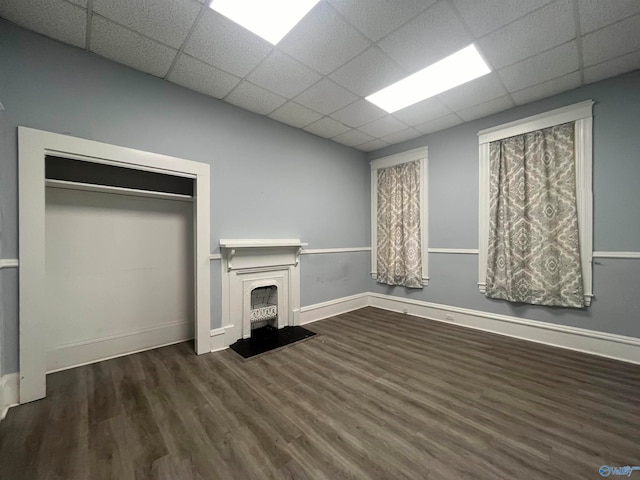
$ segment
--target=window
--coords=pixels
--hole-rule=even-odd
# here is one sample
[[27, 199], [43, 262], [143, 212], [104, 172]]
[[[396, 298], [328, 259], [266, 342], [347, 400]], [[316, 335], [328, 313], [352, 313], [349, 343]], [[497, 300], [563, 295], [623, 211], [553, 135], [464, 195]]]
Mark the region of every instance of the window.
[[490, 200], [489, 196], [490, 176], [490, 143], [531, 132], [542, 130], [568, 123], [574, 123], [574, 144], [577, 212], [578, 220], [580, 258], [583, 283], [584, 305], [589, 306], [593, 297], [592, 286], [592, 230], [593, 207], [592, 196], [592, 110], [593, 100], [583, 102], [485, 130], [479, 132], [480, 173], [479, 180], [479, 288], [481, 293], [486, 293], [486, 282], [489, 241]]
[[[428, 276], [427, 233], [428, 229], [427, 202], [427, 188], [428, 150], [426, 146], [417, 149], [371, 161], [371, 239], [372, 243], [371, 272], [372, 277], [382, 283], [420, 288], [428, 284]], [[392, 195], [388, 189], [390, 182], [394, 184], [391, 188], [400, 188]], [[388, 203], [394, 197], [400, 202], [394, 206]], [[396, 234], [388, 235], [392, 229]], [[415, 205], [416, 196], [419, 205]], [[396, 242], [395, 246], [389, 242]]]

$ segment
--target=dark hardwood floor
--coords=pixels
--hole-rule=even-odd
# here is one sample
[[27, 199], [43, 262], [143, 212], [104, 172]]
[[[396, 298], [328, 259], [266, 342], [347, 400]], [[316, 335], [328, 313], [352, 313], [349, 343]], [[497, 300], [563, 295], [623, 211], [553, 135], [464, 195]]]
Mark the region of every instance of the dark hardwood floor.
[[316, 479], [598, 479], [600, 465], [640, 465], [640, 367], [371, 308], [367, 308], [306, 326], [319, 334], [309, 340], [245, 362], [232, 350], [196, 357], [189, 344], [180, 344], [48, 375], [47, 399], [13, 408], [0, 426], [0, 476], [3, 480], [66, 479], [98, 480], [103, 479]]

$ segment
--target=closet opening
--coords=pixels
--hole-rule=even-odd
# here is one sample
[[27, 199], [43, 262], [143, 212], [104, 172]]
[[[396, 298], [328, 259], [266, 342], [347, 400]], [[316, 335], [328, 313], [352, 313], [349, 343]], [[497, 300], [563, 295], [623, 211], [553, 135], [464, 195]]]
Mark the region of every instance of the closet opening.
[[45, 208], [46, 372], [50, 373], [144, 350], [159, 347], [192, 339], [194, 330], [193, 223], [193, 179], [48, 155], [45, 159]]
[[[210, 166], [205, 163], [18, 126], [19, 160], [18, 164], [19, 290], [19, 402], [24, 403], [46, 397], [46, 373], [174, 342], [180, 339], [194, 338], [195, 354], [211, 352]], [[67, 322], [64, 327], [72, 336], [54, 337], [48, 329], [48, 320], [53, 313]], [[171, 259], [167, 252], [180, 252]]]

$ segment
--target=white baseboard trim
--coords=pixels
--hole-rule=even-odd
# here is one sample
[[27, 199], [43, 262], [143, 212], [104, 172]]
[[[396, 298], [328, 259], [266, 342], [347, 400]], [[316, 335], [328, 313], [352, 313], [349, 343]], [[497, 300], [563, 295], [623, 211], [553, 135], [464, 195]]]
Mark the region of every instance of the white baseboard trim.
[[323, 319], [362, 308], [369, 304], [369, 293], [362, 293], [303, 307], [300, 310], [300, 320], [299, 324], [303, 325]]
[[[303, 325], [369, 306], [402, 313], [407, 313], [415, 316], [512, 337], [562, 348], [614, 359], [640, 365], [640, 339], [631, 337], [526, 319], [416, 300], [369, 292], [336, 299], [300, 308], [299, 319], [296, 324]], [[228, 348], [226, 329], [222, 327], [211, 331], [211, 352], [220, 351]], [[454, 319], [449, 319], [446, 315], [452, 315]]]
[[51, 373], [139, 352], [186, 341], [193, 338], [193, 327], [192, 323], [176, 322], [137, 331], [128, 332], [111, 336], [52, 347], [46, 353], [46, 361], [47, 373]]
[[226, 329], [223, 327], [211, 330], [211, 352], [221, 351], [229, 347], [226, 338]]
[[4, 419], [10, 407], [18, 405], [19, 399], [19, 373], [12, 373], [0, 377], [0, 421]]
[[582, 352], [640, 365], [640, 339], [638, 338], [560, 325], [479, 311], [375, 293], [369, 293], [369, 305], [386, 310], [405, 313], [420, 317], [467, 327], [553, 346]]

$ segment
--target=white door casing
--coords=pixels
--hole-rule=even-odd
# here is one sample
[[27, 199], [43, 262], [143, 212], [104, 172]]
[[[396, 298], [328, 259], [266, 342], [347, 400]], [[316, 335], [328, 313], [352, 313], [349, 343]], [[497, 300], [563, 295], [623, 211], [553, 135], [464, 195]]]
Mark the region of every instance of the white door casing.
[[19, 206], [18, 210], [20, 262], [19, 269], [19, 334], [20, 404], [46, 397], [46, 352], [43, 323], [46, 319], [45, 300], [45, 155], [53, 155], [93, 162], [190, 178], [194, 179], [194, 274], [195, 348], [197, 354], [209, 353], [210, 349], [210, 266], [209, 262], [210, 236], [210, 168], [208, 164], [178, 158], [19, 126], [18, 134], [19, 160], [18, 164]]

